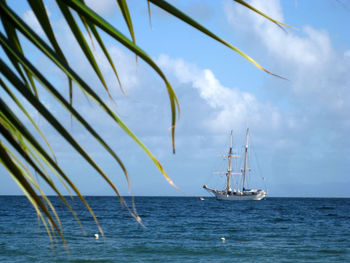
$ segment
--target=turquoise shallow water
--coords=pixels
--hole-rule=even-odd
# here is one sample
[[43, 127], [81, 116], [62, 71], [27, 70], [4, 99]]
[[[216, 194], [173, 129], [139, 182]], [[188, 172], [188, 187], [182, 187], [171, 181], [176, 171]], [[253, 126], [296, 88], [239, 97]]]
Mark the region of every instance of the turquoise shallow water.
[[[58, 209], [64, 228], [64, 232], [69, 248], [69, 255], [60, 242], [56, 243], [53, 251], [43, 226], [39, 228], [35, 213], [28, 201], [23, 197], [0, 196], [0, 262], [176, 262], [325, 262], [350, 262], [350, 199], [302, 198], [271, 198], [258, 202], [237, 202], [217, 201], [211, 197], [201, 202], [199, 198], [165, 197], [136, 197], [136, 206], [146, 228], [142, 227], [131, 218], [126, 210], [121, 208], [115, 197], [87, 197], [94, 210], [107, 237], [95, 240], [94, 236], [97, 229], [89, 214], [77, 199], [73, 204], [87, 232], [85, 237], [79, 226], [67, 210], [58, 201], [56, 197], [51, 199], [59, 205]], [[225, 237], [226, 241], [222, 242], [220, 237]]]

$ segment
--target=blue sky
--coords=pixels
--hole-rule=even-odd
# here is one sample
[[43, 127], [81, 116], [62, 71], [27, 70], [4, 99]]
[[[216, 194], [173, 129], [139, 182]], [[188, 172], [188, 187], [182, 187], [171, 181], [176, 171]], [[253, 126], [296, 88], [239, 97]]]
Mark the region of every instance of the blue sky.
[[[350, 113], [350, 38], [348, 33], [350, 6], [343, 1], [251, 1], [252, 5], [277, 19], [295, 27], [284, 32], [274, 24], [231, 1], [171, 1], [175, 5], [218, 35], [247, 53], [269, 70], [288, 79], [284, 80], [269, 75], [256, 68], [235, 52], [207, 37], [155, 7], [151, 5], [152, 27], [149, 23], [146, 1], [129, 1], [137, 42], [160, 66], [171, 82], [180, 102], [181, 116], [176, 129], [176, 155], [172, 154], [170, 134], [170, 109], [165, 86], [157, 75], [143, 62], [135, 63], [135, 57], [115, 41], [105, 36], [105, 40], [118, 69], [124, 87], [128, 95], [121, 94], [115, 78], [99, 50], [95, 50], [115, 101], [114, 109], [161, 162], [169, 175], [185, 195], [206, 195], [201, 185], [208, 184], [222, 188], [224, 179], [212, 173], [220, 162], [217, 156], [227, 151], [229, 130], [233, 129], [236, 149], [244, 145], [244, 132], [247, 127], [251, 129], [252, 142], [259, 164], [259, 172], [266, 180], [266, 186], [270, 196], [309, 196], [350, 197], [350, 154], [349, 149]], [[133, 195], [183, 195], [167, 183], [143, 151], [95, 105], [89, 104], [76, 88], [75, 105], [102, 134], [123, 160], [130, 174]], [[60, 163], [85, 195], [109, 195], [113, 192], [86, 163], [33, 111], [33, 115], [50, 140]], [[63, 121], [76, 139], [92, 153], [94, 158], [114, 181], [124, 195], [130, 194], [120, 168], [77, 123], [70, 125], [70, 117], [44, 92], [41, 98], [53, 113]], [[73, 66], [108, 101], [107, 97], [62, 19], [53, 1], [45, 1], [60, 43]], [[128, 35], [127, 30], [114, 0], [86, 1], [89, 5]], [[49, 75], [51, 81], [67, 95], [67, 82], [63, 74], [26, 44], [26, 48], [35, 64]], [[18, 14], [41, 34], [33, 15], [22, 1], [9, 1]], [[0, 194], [19, 194], [20, 190], [1, 169], [0, 184]]]

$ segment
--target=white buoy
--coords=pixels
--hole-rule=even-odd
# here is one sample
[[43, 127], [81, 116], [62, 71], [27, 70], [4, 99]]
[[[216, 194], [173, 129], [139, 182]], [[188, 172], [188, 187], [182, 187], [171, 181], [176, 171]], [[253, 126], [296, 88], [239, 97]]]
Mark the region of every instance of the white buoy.
[[221, 241], [224, 242], [225, 242], [226, 238], [225, 240], [225, 237], [221, 237]]
[[97, 234], [94, 234], [95, 239], [99, 239], [99, 234], [95, 233]]

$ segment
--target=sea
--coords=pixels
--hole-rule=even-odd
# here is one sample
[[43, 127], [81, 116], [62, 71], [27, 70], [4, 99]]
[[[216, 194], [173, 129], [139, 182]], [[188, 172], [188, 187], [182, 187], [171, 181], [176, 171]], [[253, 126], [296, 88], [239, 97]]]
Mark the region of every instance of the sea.
[[[198, 197], [135, 197], [135, 204], [138, 214], [142, 220], [142, 225], [130, 216], [128, 209], [122, 208], [116, 197], [86, 197], [95, 212], [105, 235], [95, 239], [98, 228], [84, 205], [76, 198], [71, 202], [78, 215], [85, 230], [83, 231], [72, 215], [56, 197], [50, 197], [61, 219], [66, 245], [66, 247], [58, 236], [51, 242], [42, 223], [38, 223], [38, 219], [34, 210], [28, 200], [22, 196], [0, 196], [0, 262], [46, 262], [199, 262], [350, 262], [350, 198], [267, 198], [261, 201], [218, 201], [213, 198], [205, 197], [203, 201]], [[126, 200], [132, 208], [132, 199], [127, 197]]]

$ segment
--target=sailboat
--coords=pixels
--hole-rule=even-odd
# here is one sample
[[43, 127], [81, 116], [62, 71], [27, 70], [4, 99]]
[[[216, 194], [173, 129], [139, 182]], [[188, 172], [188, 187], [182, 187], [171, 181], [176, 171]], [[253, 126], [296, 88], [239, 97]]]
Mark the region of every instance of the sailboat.
[[[245, 188], [247, 169], [248, 144], [249, 134], [249, 127], [246, 132], [246, 141], [244, 157], [244, 168], [239, 172], [233, 172], [231, 162], [232, 164], [232, 158], [239, 156], [233, 154], [232, 147], [232, 130], [230, 137], [230, 145], [229, 152], [227, 156], [228, 160], [228, 165], [227, 172], [225, 172], [226, 176], [226, 189], [220, 190], [210, 188], [206, 185], [203, 186], [204, 189], [215, 196], [217, 200], [229, 200], [233, 201], [244, 200], [261, 200], [266, 197], [267, 193], [263, 190], [259, 189], [247, 189]], [[242, 189], [237, 189], [231, 190], [231, 176], [242, 176]]]

